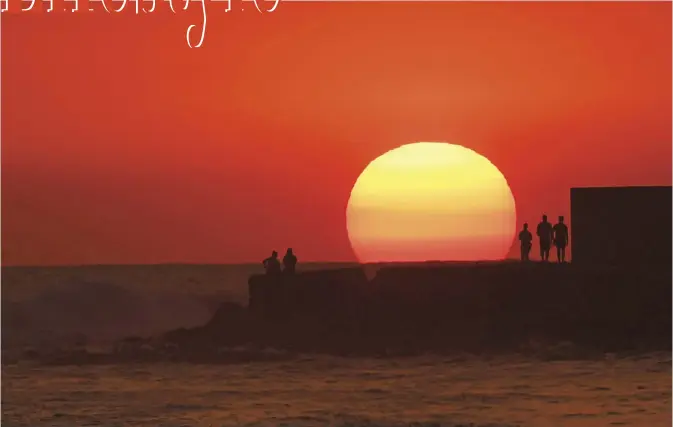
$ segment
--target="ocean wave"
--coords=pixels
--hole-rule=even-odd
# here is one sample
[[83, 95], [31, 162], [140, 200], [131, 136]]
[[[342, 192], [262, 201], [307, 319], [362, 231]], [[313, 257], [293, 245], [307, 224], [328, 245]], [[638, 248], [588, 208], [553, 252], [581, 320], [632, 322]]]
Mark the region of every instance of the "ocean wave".
[[451, 422], [441, 421], [423, 420], [408, 422], [399, 422], [383, 420], [377, 420], [361, 417], [344, 417], [344, 419], [335, 418], [327, 416], [304, 416], [300, 417], [276, 418], [272, 420], [267, 420], [249, 423], [233, 424], [224, 424], [223, 427], [512, 427], [517, 424], [489, 423], [477, 423], [466, 421], [455, 421]]
[[212, 314], [214, 305], [205, 297], [195, 297], [173, 292], [164, 293], [135, 291], [130, 287], [107, 282], [83, 281], [73, 281], [63, 283], [30, 299], [19, 301], [3, 301], [2, 320], [3, 348], [28, 345], [47, 346], [67, 343], [105, 342], [115, 340], [128, 335], [154, 335], [175, 328], [196, 326], [207, 321]]
[[[618, 360], [644, 360], [655, 359], [661, 361], [649, 368], [651, 372], [670, 372], [670, 352], [631, 351], [627, 352], [609, 353], [584, 349], [570, 342], [563, 342], [542, 348], [537, 352], [525, 352], [515, 351], [495, 354], [483, 353], [478, 354], [447, 352], [440, 353], [426, 352], [413, 355], [401, 356], [393, 354], [373, 356], [361, 355], [344, 356], [325, 353], [305, 353], [251, 344], [233, 347], [218, 347], [209, 352], [194, 352], [193, 349], [167, 346], [153, 338], [130, 337], [115, 343], [108, 351], [93, 350], [85, 348], [73, 349], [27, 349], [3, 350], [2, 365], [11, 365], [27, 363], [42, 366], [131, 365], [158, 366], [167, 364], [196, 365], [222, 365], [280, 363], [289, 363], [284, 369], [290, 371], [301, 371], [304, 365], [318, 363], [328, 370], [335, 365], [353, 362], [380, 361], [381, 363], [411, 361], [418, 366], [442, 360], [445, 366], [458, 366], [475, 363], [485, 363], [496, 365], [511, 363], [546, 362], [569, 362], [576, 361], [613, 363]], [[363, 389], [363, 393], [374, 396], [386, 395], [385, 389], [375, 387]], [[369, 372], [363, 372], [363, 379], [375, 378], [379, 375]], [[525, 390], [525, 385], [518, 388]]]

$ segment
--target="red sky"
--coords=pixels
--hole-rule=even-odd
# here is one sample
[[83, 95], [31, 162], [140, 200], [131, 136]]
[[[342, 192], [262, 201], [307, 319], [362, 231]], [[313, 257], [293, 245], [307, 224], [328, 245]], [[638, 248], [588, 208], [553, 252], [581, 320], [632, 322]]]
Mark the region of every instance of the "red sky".
[[280, 4], [275, 13], [263, 15], [250, 9], [225, 13], [221, 4], [209, 3], [205, 46], [190, 50], [185, 43], [185, 27], [200, 20], [198, 10], [179, 16], [163, 11], [149, 15], [90, 13], [15, 13], [2, 15], [2, 264], [65, 264], [185, 262], [210, 263], [260, 261], [271, 250], [294, 246], [301, 260], [354, 260], [345, 228], [345, 208], [351, 187], [367, 163], [391, 148], [414, 141], [446, 141], [463, 145], [488, 157], [507, 177], [517, 202], [518, 222], [536, 223], [542, 213], [568, 216], [570, 186], [671, 185], [671, 3], [464, 3]]

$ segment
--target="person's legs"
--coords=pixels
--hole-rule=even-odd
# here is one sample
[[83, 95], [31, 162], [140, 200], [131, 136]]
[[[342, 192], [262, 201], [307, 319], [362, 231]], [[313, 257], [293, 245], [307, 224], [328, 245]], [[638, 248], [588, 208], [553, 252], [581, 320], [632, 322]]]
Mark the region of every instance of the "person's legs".
[[561, 262], [564, 263], [565, 263], [565, 246], [561, 247]]

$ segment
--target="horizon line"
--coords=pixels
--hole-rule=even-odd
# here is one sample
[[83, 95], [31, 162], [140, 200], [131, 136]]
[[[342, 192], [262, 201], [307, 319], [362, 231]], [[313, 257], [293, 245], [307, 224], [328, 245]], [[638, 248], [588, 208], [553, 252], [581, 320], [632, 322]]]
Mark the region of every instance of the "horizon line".
[[[127, 267], [150, 266], [247, 266], [261, 264], [253, 261], [248, 262], [230, 263], [216, 263], [182, 262], [178, 261], [176, 262], [138, 263], [103, 263], [81, 264], [24, 264], [0, 265], [0, 277], [2, 268], [58, 268], [62, 267], [66, 268], [71, 267]], [[369, 265], [392, 264], [419, 264], [442, 263], [492, 263], [514, 261], [520, 261], [517, 257], [492, 260], [437, 260], [415, 261], [382, 261], [362, 263], [356, 260], [352, 261], [305, 261], [300, 264], [304, 265], [327, 264], [345, 264], [365, 266]]]

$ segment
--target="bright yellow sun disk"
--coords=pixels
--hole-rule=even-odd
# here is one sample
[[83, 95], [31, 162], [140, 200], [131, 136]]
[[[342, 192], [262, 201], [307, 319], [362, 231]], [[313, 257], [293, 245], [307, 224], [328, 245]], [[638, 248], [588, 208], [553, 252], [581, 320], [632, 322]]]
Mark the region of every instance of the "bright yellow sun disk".
[[516, 216], [514, 198], [502, 173], [486, 158], [462, 146], [443, 143], [423, 142], [405, 145], [390, 151], [377, 158], [366, 167], [353, 187], [347, 210], [348, 233], [355, 252], [361, 262], [396, 261], [502, 259], [508, 251], [514, 235]]

